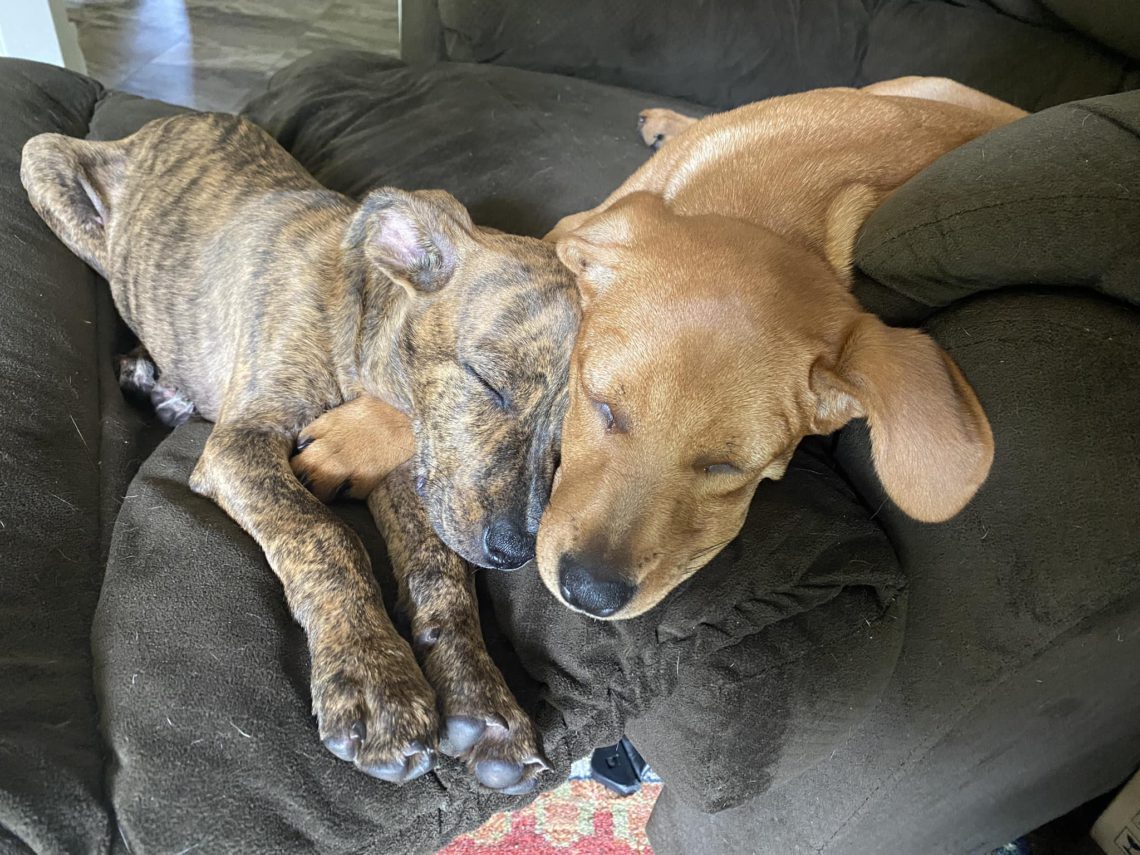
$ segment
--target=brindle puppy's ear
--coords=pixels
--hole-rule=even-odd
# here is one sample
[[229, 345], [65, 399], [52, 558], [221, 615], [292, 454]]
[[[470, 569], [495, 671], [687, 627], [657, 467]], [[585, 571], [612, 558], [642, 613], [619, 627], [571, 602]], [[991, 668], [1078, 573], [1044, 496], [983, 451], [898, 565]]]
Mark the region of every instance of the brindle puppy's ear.
[[362, 203], [360, 215], [364, 228], [363, 240], [366, 258], [411, 293], [437, 291], [446, 285], [454, 273], [463, 244], [472, 234], [474, 227], [467, 210], [450, 194], [443, 191], [426, 191], [408, 192], [394, 188], [380, 188], [369, 193]]

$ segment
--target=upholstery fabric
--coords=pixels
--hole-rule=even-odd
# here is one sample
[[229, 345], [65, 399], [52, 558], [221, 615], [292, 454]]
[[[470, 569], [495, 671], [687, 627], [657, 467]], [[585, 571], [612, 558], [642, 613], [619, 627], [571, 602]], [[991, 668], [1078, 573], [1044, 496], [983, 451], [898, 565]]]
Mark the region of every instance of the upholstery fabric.
[[1030, 110], [1137, 86], [1137, 45], [1140, 41], [1140, 21], [1127, 0], [980, 0], [707, 0], [699, 3], [663, 3], [658, 0], [577, 0], [414, 0], [437, 3], [446, 57], [455, 61], [491, 63], [575, 76], [686, 99], [722, 109], [780, 94], [824, 86], [856, 86], [909, 74], [948, 76]]

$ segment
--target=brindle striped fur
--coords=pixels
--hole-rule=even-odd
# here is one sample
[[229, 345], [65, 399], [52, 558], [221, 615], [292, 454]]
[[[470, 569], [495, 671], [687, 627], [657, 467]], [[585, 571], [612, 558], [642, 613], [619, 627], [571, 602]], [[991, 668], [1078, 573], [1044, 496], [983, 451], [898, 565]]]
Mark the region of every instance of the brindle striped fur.
[[[259, 542], [281, 582], [294, 617], [307, 631], [312, 657], [312, 699], [321, 737], [332, 752], [378, 778], [402, 783], [433, 767], [441, 710], [446, 718], [444, 747], [465, 758], [483, 783], [512, 793], [528, 789], [543, 766], [534, 733], [482, 646], [467, 560], [486, 564], [488, 525], [508, 520], [521, 532], [514, 554], [530, 549], [550, 487], [565, 396], [569, 351], [579, 318], [575, 287], [547, 244], [476, 228], [455, 198], [438, 191], [373, 190], [360, 204], [320, 186], [272, 138], [248, 122], [223, 115], [189, 115], [154, 121], [124, 141], [89, 142], [48, 134], [31, 139], [23, 152], [22, 179], [36, 210], [63, 241], [108, 280], [120, 312], [151, 354], [165, 385], [180, 390], [215, 427], [192, 476], [191, 488], [213, 499]], [[355, 535], [295, 478], [288, 459], [301, 431], [326, 411], [361, 396], [388, 413], [369, 440], [390, 450], [389, 470], [415, 438], [416, 456], [381, 483], [370, 504], [384, 533], [424, 660], [427, 679], [384, 611], [366, 554]], [[504, 397], [484, 388], [469, 368], [488, 379]]]

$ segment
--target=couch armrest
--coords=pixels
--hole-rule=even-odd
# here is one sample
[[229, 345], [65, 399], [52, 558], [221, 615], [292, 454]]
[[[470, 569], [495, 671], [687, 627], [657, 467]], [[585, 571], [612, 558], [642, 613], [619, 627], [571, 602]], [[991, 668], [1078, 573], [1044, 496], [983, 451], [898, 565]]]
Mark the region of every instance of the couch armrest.
[[437, 61], [444, 58], [443, 35], [437, 0], [399, 0], [398, 7], [400, 51], [401, 59], [408, 64], [427, 63]]
[[105, 506], [101, 486], [120, 460], [110, 440], [121, 446], [112, 412], [104, 414], [103, 382], [114, 384], [109, 363], [97, 358], [105, 326], [95, 274], [54, 236], [30, 206], [19, 179], [22, 146], [34, 134], [52, 132], [84, 137], [103, 90], [96, 82], [56, 67], [20, 60], [0, 59], [0, 240], [0, 314], [5, 318], [0, 342], [0, 523], [0, 839], [2, 852], [106, 852], [114, 825], [103, 797], [103, 754], [97, 727], [89, 638], [109, 527], [99, 525]]
[[1140, 90], [1061, 105], [1007, 125], [946, 155], [900, 188], [867, 221], [856, 244], [856, 265], [877, 283], [910, 301], [918, 312], [889, 320], [916, 324], [934, 311], [979, 293], [1006, 287], [1044, 285], [1094, 291], [1140, 308], [1140, 249], [1136, 241], [1140, 219]]

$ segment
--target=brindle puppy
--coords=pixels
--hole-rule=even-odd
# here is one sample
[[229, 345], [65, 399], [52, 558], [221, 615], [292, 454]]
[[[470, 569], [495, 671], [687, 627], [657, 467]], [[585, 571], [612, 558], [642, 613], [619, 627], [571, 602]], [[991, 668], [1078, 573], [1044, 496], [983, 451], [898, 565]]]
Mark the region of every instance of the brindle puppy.
[[[513, 793], [530, 789], [543, 766], [535, 734], [482, 645], [468, 562], [508, 570], [532, 560], [539, 516], [550, 490], [578, 307], [573, 282], [547, 243], [476, 229], [463, 206], [445, 192], [378, 189], [358, 204], [321, 186], [263, 131], [243, 120], [223, 115], [187, 115], [155, 121], [121, 142], [89, 142], [48, 134], [27, 142], [20, 175], [34, 207], [62, 240], [109, 281], [117, 307], [161, 370], [161, 391], [179, 394], [215, 426], [191, 478], [192, 489], [213, 499], [261, 544], [310, 643], [313, 701], [321, 738], [332, 753], [380, 779], [403, 783], [433, 768], [436, 746], [464, 758], [483, 784]], [[300, 431], [327, 410], [364, 394], [388, 403], [387, 417], [375, 421], [371, 442], [388, 449], [389, 469], [407, 458], [414, 430], [416, 456], [393, 471], [370, 502], [388, 544], [425, 672], [386, 616], [368, 559], [357, 537], [296, 480], [288, 460]]]

